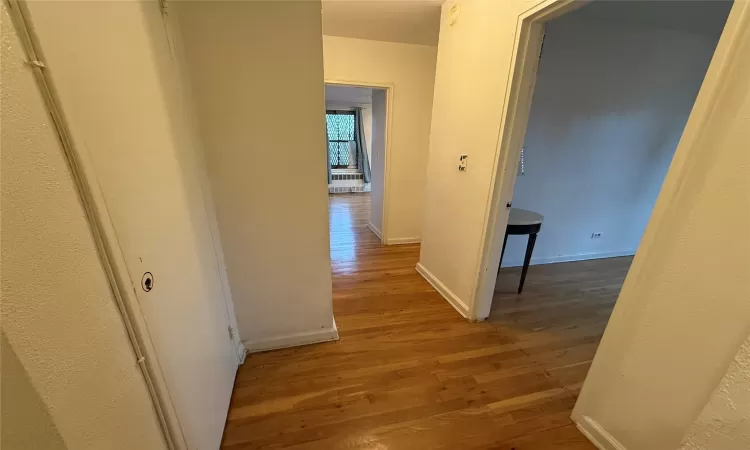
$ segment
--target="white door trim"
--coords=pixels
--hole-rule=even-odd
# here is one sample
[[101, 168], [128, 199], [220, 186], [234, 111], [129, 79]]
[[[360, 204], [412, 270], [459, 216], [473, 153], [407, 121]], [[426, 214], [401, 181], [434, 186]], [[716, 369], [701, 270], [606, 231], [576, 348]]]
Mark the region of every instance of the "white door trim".
[[394, 94], [394, 84], [390, 82], [374, 82], [357, 80], [335, 79], [325, 79], [324, 84], [328, 84], [344, 86], [372, 88], [382, 89], [386, 90], [386, 110], [385, 151], [383, 190], [383, 202], [382, 221], [380, 233], [376, 233], [381, 240], [382, 245], [388, 245], [389, 227], [388, 228], [389, 196], [390, 191], [389, 186], [391, 158], [391, 137]]

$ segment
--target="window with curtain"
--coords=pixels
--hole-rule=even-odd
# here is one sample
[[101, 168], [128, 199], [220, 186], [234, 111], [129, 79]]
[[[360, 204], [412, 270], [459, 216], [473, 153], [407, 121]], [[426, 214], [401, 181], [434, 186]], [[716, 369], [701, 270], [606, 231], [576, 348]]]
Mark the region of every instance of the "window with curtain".
[[326, 125], [328, 137], [328, 146], [329, 164], [332, 169], [357, 169], [357, 164], [355, 115], [354, 111], [338, 111], [328, 110], [326, 113]]

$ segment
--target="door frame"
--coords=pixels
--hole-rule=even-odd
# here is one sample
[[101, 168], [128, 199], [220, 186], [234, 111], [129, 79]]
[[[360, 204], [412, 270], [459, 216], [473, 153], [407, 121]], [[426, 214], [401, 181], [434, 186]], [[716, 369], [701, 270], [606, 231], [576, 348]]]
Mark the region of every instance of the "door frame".
[[[511, 77], [507, 86], [499, 130], [495, 165], [497, 169], [491, 180], [492, 190], [485, 209], [484, 226], [473, 291], [473, 299], [469, 311], [469, 320], [484, 320], [489, 317], [505, 232], [497, 232], [506, 229], [509, 211], [506, 205], [512, 200], [519, 158], [528, 121], [545, 23], [585, 5], [592, 0], [545, 0], [518, 15], [512, 58], [510, 68]], [[671, 201], [677, 194], [688, 167], [700, 150], [696, 145], [715, 104], [723, 82], [742, 38], [742, 27], [750, 14], [750, 2], [735, 1], [684, 130], [653, 210], [648, 225], [626, 279], [626, 283], [636, 283], [641, 275], [640, 264], [655, 242], [654, 234], [647, 231], [660, 224], [669, 213], [668, 208]]]
[[357, 87], [381, 89], [386, 90], [386, 110], [384, 140], [384, 162], [383, 185], [383, 204], [381, 218], [381, 227], [379, 231], [368, 219], [368, 228], [378, 236], [383, 245], [388, 245], [389, 227], [388, 228], [389, 195], [390, 191], [389, 186], [391, 158], [391, 139], [394, 83], [385, 82], [374, 82], [354, 80], [338, 79], [326, 79], [324, 81], [324, 85], [333, 85], [351, 87]]

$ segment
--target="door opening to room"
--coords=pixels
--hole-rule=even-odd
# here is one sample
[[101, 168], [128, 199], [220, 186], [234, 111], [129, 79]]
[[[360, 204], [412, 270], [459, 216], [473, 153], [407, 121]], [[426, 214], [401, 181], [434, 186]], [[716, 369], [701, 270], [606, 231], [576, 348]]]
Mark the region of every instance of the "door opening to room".
[[351, 265], [355, 263], [357, 247], [368, 244], [378, 245], [382, 242], [383, 205], [385, 170], [386, 113], [387, 105], [386, 89], [379, 88], [332, 84], [326, 84], [326, 126], [331, 256], [334, 273], [340, 270], [348, 271]]
[[[504, 200], [496, 213], [509, 218], [496, 221], [504, 229], [494, 229], [493, 242], [487, 245], [499, 254], [501, 262], [496, 277], [486, 277], [492, 293], [490, 302], [478, 297], [477, 316], [539, 339], [546, 335], [550, 343], [549, 357], [558, 362], [550, 371], [558, 370], [575, 394], [580, 389], [643, 234], [731, 8], [731, 1], [679, 1], [675, 2], [594, 2], [546, 22], [538, 40], [539, 58], [522, 80], [534, 87], [525, 130], [513, 131], [509, 153], [501, 189]], [[564, 356], [554, 352], [557, 348], [577, 342]]]

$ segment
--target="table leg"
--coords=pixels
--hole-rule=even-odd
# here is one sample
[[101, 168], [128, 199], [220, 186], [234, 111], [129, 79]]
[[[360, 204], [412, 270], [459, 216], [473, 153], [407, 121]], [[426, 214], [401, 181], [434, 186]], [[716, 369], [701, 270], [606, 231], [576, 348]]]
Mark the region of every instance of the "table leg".
[[525, 257], [522, 270], [518, 291], [519, 295], [522, 291], [530, 261], [535, 243], [537, 235], [537, 233], [533, 233], [529, 235], [529, 237]]
[[501, 254], [500, 262], [498, 268], [498, 273], [499, 273], [503, 258], [505, 249], [506, 247], [508, 235], [507, 231], [505, 234], [504, 241]]

